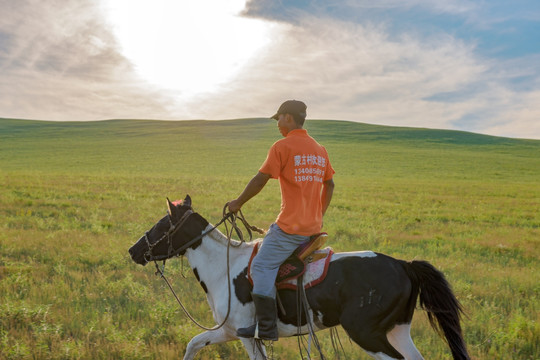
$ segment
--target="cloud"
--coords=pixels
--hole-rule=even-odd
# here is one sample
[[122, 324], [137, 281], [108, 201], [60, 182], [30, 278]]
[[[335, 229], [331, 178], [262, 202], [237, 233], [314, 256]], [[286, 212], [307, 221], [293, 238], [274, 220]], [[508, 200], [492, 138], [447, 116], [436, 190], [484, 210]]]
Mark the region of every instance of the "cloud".
[[465, 13], [477, 8], [478, 6], [473, 0], [448, 0], [444, 1], [430, 0], [381, 0], [377, 1], [363, 0], [349, 0], [345, 3], [352, 8], [356, 7], [360, 8], [383, 9], [399, 9], [424, 8], [439, 13], [445, 13], [456, 14]]
[[[269, 103], [268, 113], [285, 98], [294, 97], [306, 99], [310, 110], [310, 117], [359, 121], [412, 126], [429, 124], [433, 127], [446, 127], [452, 119], [460, 116], [469, 106], [460, 109], [451, 104], [430, 102], [424, 99], [430, 95], [443, 92], [458, 91], [481, 77], [486, 68], [474, 57], [474, 48], [449, 36], [437, 36], [430, 38], [420, 38], [404, 35], [399, 40], [391, 40], [384, 27], [366, 26], [327, 19], [305, 17], [299, 25], [284, 24], [271, 46], [272, 51], [262, 55], [240, 76], [216, 97], [216, 107], [230, 101], [229, 96], [236, 94], [247, 94], [260, 98], [256, 103]], [[231, 114], [244, 112], [243, 103], [237, 100], [234, 107], [226, 109]], [[216, 108], [207, 108], [208, 114], [213, 113]]]
[[113, 67], [118, 65], [123, 61], [108, 44], [115, 43], [102, 24], [97, 21], [96, 10], [89, 2], [39, 2], [21, 1], [9, 3], [7, 11], [9, 15], [1, 20], [0, 27], [13, 40], [8, 43], [7, 55], [2, 58], [2, 67], [6, 67], [39, 71], [47, 73], [55, 73], [73, 76], [79, 76], [90, 73], [94, 76], [108, 75], [109, 66]]
[[[418, 8], [437, 14], [446, 13], [468, 18], [478, 11], [472, 1], [458, 0], [443, 3], [425, 0], [385, 0], [380, 2], [350, 1], [342, 8], [342, 2], [311, 2], [307, 8], [282, 8], [283, 2], [250, 1], [245, 12], [254, 21], [264, 22], [271, 31], [267, 44], [259, 49], [230, 80], [211, 91], [188, 99], [179, 92], [163, 89], [140, 78], [136, 73], [133, 65], [123, 54], [101, 3], [89, 0], [73, 1], [47, 0], [0, 2], [0, 12], [10, 15], [0, 19], [0, 116], [60, 120], [87, 120], [112, 118], [215, 119], [270, 116], [285, 99], [295, 98], [307, 101], [309, 118], [350, 120], [377, 124], [465, 130], [497, 135], [540, 139], [538, 120], [540, 109], [540, 54], [508, 59], [489, 57], [478, 50], [478, 41], [461, 38], [454, 32], [441, 28], [428, 32], [419, 25], [399, 32], [386, 20], [359, 21], [355, 16], [373, 4], [405, 11]], [[208, 35], [219, 29], [210, 28]]]
[[294, 23], [280, 22], [269, 52], [260, 55], [244, 72], [216, 94], [206, 97], [207, 104], [203, 111], [205, 117], [219, 116], [227, 118], [237, 117], [241, 114], [270, 114], [280, 102], [288, 98], [299, 98], [308, 102], [308, 114], [310, 118], [341, 119], [378, 124], [466, 130], [496, 135], [540, 138], [537, 126], [531, 126], [540, 107], [535, 95], [539, 87], [540, 74], [534, 70], [538, 61], [529, 58], [518, 61], [506, 61], [487, 58], [479, 54], [475, 43], [467, 42], [444, 32], [429, 34], [414, 32], [393, 35], [385, 25], [361, 24], [325, 17], [316, 17], [303, 13]]
[[167, 114], [164, 105], [165, 99], [134, 75], [130, 63], [118, 52], [117, 45], [101, 15], [99, 7], [93, 1], [17, 1], [2, 3], [2, 13], [10, 15], [0, 18], [1, 49], [0, 56], [0, 100], [1, 116], [61, 120], [91, 120], [123, 115], [134, 118], [141, 113], [147, 115], [150, 109], [156, 117]]
[[397, 13], [410, 12], [414, 10], [428, 12], [434, 15], [444, 14], [465, 16], [477, 12], [481, 7], [477, 2], [470, 0], [450, 0], [446, 1], [428, 0], [332, 0], [314, 0], [307, 2], [288, 2], [269, 0], [248, 0], [246, 6], [245, 15], [270, 19], [280, 19], [288, 22], [295, 23], [297, 17], [306, 14], [317, 16], [331, 14], [335, 17], [342, 19], [369, 21], [379, 21]]
[[532, 55], [517, 59], [495, 62], [489, 75], [483, 83], [489, 91], [485, 91], [484, 98], [485, 106], [477, 112], [477, 116], [482, 118], [476, 129], [477, 131], [490, 134], [515, 137], [540, 139], [540, 69], [536, 64], [540, 63], [540, 55]]

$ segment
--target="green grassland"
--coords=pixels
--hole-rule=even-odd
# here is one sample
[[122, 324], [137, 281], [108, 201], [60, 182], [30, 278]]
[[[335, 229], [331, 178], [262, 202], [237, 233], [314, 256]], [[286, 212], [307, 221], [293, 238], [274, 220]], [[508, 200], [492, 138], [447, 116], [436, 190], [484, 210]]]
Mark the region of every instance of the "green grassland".
[[[224, 203], [236, 197], [264, 160], [268, 147], [280, 137], [274, 121], [259, 119], [220, 121], [169, 121], [120, 120], [97, 122], [48, 122], [0, 119], [0, 359], [176, 359], [181, 357], [190, 338], [200, 332], [179, 309], [161, 280], [154, 276], [153, 267], [139, 267], [130, 261], [127, 249], [166, 212], [165, 198], [177, 199], [191, 194], [196, 210], [213, 223], [219, 221]], [[462, 326], [473, 359], [540, 359], [540, 247], [540, 141], [502, 138], [452, 131], [388, 127], [337, 121], [311, 121], [306, 125], [311, 135], [328, 148], [336, 172], [334, 200], [325, 218], [325, 229], [330, 235], [328, 244], [338, 251], [371, 249], [404, 259], [426, 259], [444, 272], [467, 313]], [[213, 324], [204, 295], [185, 262], [175, 258], [166, 267], [187, 306], [202, 323]], [[244, 214], [255, 226], [268, 227], [279, 211], [279, 186], [272, 180], [260, 195], [244, 206]], [[412, 337], [426, 359], [451, 359], [448, 348], [429, 326], [425, 312], [416, 311]], [[198, 359], [246, 359], [240, 342], [207, 347], [199, 354]], [[296, 339], [281, 339], [274, 346], [275, 359], [299, 359]], [[346, 359], [369, 359], [340, 331]], [[328, 358], [335, 358], [327, 330], [318, 335]]]

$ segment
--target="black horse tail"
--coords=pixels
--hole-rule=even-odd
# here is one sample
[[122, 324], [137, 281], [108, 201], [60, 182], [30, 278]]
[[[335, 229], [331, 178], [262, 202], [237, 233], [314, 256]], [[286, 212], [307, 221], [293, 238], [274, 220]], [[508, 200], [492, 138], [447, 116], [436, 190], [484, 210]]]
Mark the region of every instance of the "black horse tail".
[[413, 297], [419, 292], [420, 307], [426, 311], [431, 325], [440, 336], [446, 339], [452, 353], [454, 360], [468, 360], [470, 359], [462, 333], [460, 322], [461, 315], [463, 314], [463, 309], [459, 302], [456, 298], [449, 284], [443, 274], [428, 262], [415, 260], [411, 262], [404, 262], [404, 266], [413, 286]]

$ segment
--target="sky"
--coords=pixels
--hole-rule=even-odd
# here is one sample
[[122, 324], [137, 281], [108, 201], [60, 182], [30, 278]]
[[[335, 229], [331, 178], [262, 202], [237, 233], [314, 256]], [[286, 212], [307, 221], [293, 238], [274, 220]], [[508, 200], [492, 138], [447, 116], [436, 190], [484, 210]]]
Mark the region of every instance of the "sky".
[[344, 120], [383, 125], [460, 130], [499, 136], [540, 139], [540, 2], [536, 0], [219, 0], [0, 0], [0, 92], [0, 117], [63, 121], [79, 121], [112, 119], [211, 120], [270, 117], [286, 99], [301, 99], [308, 105], [308, 119]]

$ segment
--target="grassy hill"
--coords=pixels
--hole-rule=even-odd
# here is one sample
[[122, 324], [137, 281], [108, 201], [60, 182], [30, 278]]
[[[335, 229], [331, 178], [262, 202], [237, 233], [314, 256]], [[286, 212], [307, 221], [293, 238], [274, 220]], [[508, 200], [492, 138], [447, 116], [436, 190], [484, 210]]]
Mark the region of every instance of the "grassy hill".
[[[263, 161], [270, 145], [280, 137], [275, 122], [267, 119], [248, 119], [224, 121], [176, 121], [120, 120], [93, 122], [52, 122], [0, 119], [0, 315], [0, 358], [169, 359], [178, 357], [197, 330], [178, 310], [175, 302], [151, 269], [134, 266], [127, 256], [127, 248], [165, 213], [165, 197], [178, 198], [191, 194], [196, 210], [212, 222], [219, 221], [224, 203], [238, 195]], [[329, 244], [337, 251], [371, 249], [404, 259], [423, 258], [444, 271], [470, 316], [464, 323], [465, 338], [475, 359], [537, 359], [540, 353], [539, 298], [540, 180], [540, 141], [511, 139], [454, 131], [388, 127], [337, 121], [308, 121], [307, 131], [328, 149], [336, 174], [336, 191], [325, 221], [325, 230], [331, 234]], [[274, 180], [243, 209], [250, 222], [265, 228], [273, 221], [279, 208], [279, 186]], [[446, 346], [429, 327], [424, 313], [418, 311], [413, 326], [413, 338], [426, 359], [450, 359]], [[212, 322], [203, 294], [193, 279], [181, 280], [181, 261], [173, 260], [168, 267], [190, 309], [208, 325]], [[208, 347], [198, 358], [205, 359], [246, 357], [238, 343]], [[296, 339], [282, 339], [275, 346], [277, 359], [297, 358]], [[368, 359], [358, 348], [343, 341], [349, 358]], [[329, 337], [321, 335], [327, 354], [331, 354]]]

